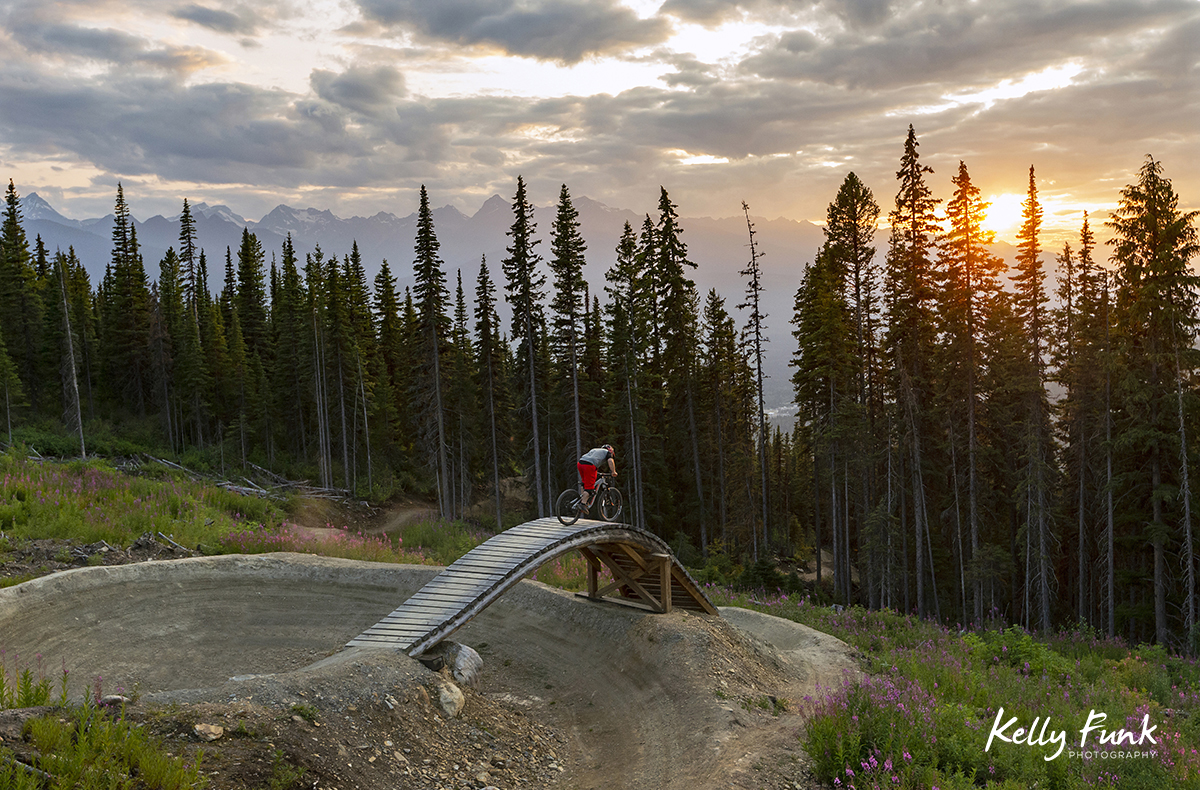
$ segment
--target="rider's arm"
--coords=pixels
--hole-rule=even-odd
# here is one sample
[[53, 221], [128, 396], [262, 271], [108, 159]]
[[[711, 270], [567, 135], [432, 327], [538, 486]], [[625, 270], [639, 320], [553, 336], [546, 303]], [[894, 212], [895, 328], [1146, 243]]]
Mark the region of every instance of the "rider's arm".
[[617, 472], [615, 466], [615, 462], [614, 458], [610, 455], [608, 459], [608, 464], [611, 472], [613, 476], [617, 476]]

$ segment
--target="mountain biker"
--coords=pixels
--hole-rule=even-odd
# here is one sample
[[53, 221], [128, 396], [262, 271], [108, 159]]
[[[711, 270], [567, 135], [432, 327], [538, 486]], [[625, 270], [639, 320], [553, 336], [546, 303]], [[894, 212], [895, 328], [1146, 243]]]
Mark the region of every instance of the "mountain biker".
[[606, 444], [589, 451], [582, 456], [577, 463], [577, 467], [583, 487], [582, 501], [585, 511], [590, 504], [594, 491], [598, 470], [602, 465], [606, 464], [612, 476], [617, 476], [615, 465], [615, 454], [611, 445]]

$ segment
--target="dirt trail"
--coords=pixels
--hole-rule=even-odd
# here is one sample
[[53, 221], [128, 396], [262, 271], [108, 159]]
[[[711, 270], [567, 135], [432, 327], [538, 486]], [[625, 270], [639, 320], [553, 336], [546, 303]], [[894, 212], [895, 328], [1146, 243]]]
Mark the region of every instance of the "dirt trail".
[[438, 517], [437, 509], [426, 503], [412, 502], [393, 503], [379, 511], [369, 511], [355, 512], [332, 502], [315, 499], [306, 499], [292, 516], [292, 520], [300, 534], [312, 538], [325, 538], [347, 529], [371, 535], [396, 533], [411, 524]]
[[[552, 774], [561, 787], [638, 789], [789, 788], [812, 786], [796, 736], [798, 701], [818, 684], [829, 685], [856, 666], [851, 649], [837, 639], [764, 615], [729, 611], [720, 619], [681, 612], [657, 616], [611, 604], [597, 604], [534, 582], [523, 582], [452, 637], [478, 650], [486, 661], [481, 683], [464, 714], [499, 721], [514, 715], [549, 726], [562, 737]], [[274, 704], [260, 676], [270, 674], [272, 687], [303, 688], [315, 662], [340, 652], [344, 643], [381, 618], [426, 582], [439, 569], [366, 563], [294, 554], [209, 557], [67, 571], [0, 591], [0, 629], [6, 650], [28, 656], [40, 653], [50, 668], [65, 663], [77, 677], [103, 676], [106, 689], [137, 687], [152, 699], [226, 704], [254, 692], [255, 704]], [[389, 695], [420, 705], [421, 694], [403, 691], [369, 660], [357, 657], [326, 672], [321, 681], [381, 715], [380, 740], [400, 737]], [[398, 759], [363, 765], [362, 786], [439, 787], [443, 784], [408, 781], [414, 769]], [[402, 674], [417, 681], [432, 674], [406, 656], [389, 653], [386, 661], [412, 667]], [[447, 775], [475, 745], [450, 739]], [[498, 779], [496, 787], [516, 786]]]

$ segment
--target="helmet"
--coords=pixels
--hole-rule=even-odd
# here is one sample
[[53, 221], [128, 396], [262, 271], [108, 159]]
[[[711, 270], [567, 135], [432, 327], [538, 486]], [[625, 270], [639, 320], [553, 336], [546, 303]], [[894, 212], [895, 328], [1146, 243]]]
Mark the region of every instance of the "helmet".
[[615, 452], [613, 448], [610, 444], [606, 444], [601, 447], [615, 457]]

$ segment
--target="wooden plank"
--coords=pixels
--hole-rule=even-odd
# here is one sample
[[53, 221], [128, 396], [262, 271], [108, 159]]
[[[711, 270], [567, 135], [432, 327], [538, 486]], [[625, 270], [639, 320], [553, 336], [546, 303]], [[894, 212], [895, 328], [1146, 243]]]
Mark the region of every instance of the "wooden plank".
[[506, 562], [517, 560], [523, 560], [547, 550], [545, 546], [529, 547], [479, 546], [462, 559]]
[[364, 635], [386, 635], [396, 637], [408, 635], [414, 637], [419, 637], [423, 636], [436, 628], [436, 626], [420, 626], [408, 627], [396, 625], [383, 625], [377, 624], [364, 632]]
[[372, 629], [359, 636], [369, 638], [392, 639], [398, 641], [406, 641], [410, 644], [426, 637], [433, 629], [425, 629], [417, 631], [405, 631], [382, 629]]
[[524, 554], [545, 551], [562, 541], [562, 539], [532, 537], [523, 539], [515, 537], [506, 539], [494, 539], [478, 546], [466, 555], [504, 553], [513, 554], [520, 553]]
[[394, 619], [386, 618], [373, 625], [371, 629], [380, 628], [419, 630], [423, 630], [427, 631], [439, 625], [445, 621], [448, 617], [433, 617], [431, 618], [402, 618]]
[[424, 587], [420, 592], [450, 590], [485, 590], [493, 586], [494, 582], [489, 580], [469, 577], [455, 577], [445, 576], [434, 580]]
[[472, 555], [465, 555], [453, 565], [448, 567], [443, 573], [459, 568], [501, 571], [520, 564], [526, 561], [527, 557], [523, 554], [506, 553], [502, 554], [489, 552]]
[[379, 621], [381, 623], [420, 622], [440, 622], [454, 615], [459, 610], [455, 609], [449, 609], [440, 611], [402, 612], [387, 616]]
[[506, 572], [489, 563], [481, 563], [474, 559], [464, 557], [447, 568], [439, 576], [444, 575], [457, 576], [461, 575], [472, 576], [502, 576]]
[[411, 611], [417, 611], [421, 612], [428, 611], [445, 611], [446, 607], [443, 605], [422, 601], [412, 602], [406, 602], [389, 614], [388, 617], [398, 612]]
[[416, 638], [420, 638], [434, 629], [433, 627], [425, 627], [407, 628], [395, 626], [382, 626], [376, 625], [364, 632], [363, 635], [401, 637], [408, 636]]
[[394, 644], [398, 643], [405, 644], [410, 644], [421, 636], [408, 637], [391, 634], [376, 634], [364, 633], [356, 637], [350, 644], [365, 644], [369, 643], [384, 644]]
[[508, 535], [556, 535], [569, 536], [580, 531], [572, 527], [568, 527], [561, 524], [556, 520], [554, 524], [545, 524], [531, 523], [499, 533], [492, 538]]
[[347, 647], [394, 647], [398, 650], [406, 650], [413, 645], [416, 639], [400, 638], [396, 638], [396, 636], [370, 636], [362, 635], [355, 638], [346, 643]]
[[481, 597], [481, 594], [441, 594], [425, 593], [418, 596], [414, 596], [415, 603], [430, 605], [439, 605], [444, 606], [448, 609], [460, 608], [469, 604]]

